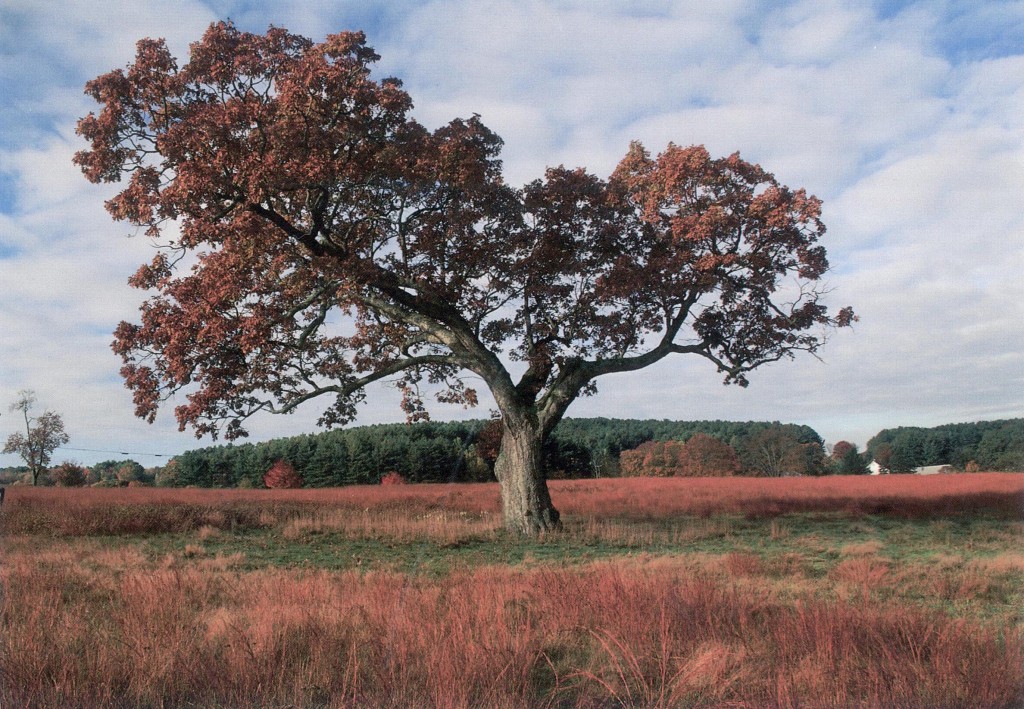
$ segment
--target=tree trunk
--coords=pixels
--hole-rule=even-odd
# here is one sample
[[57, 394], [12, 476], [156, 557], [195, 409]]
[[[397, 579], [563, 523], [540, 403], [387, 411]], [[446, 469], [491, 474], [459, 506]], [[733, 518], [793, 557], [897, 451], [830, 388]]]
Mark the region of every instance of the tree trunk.
[[552, 504], [546, 483], [542, 455], [542, 439], [536, 430], [530, 427], [510, 427], [505, 424], [498, 457], [495, 464], [495, 474], [500, 483], [505, 528], [528, 536], [561, 529], [559, 513]]

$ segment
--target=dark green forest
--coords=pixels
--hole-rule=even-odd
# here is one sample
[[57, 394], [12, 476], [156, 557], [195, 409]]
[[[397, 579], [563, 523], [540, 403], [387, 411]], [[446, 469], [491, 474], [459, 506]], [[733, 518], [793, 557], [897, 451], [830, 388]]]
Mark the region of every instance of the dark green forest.
[[889, 459], [888, 467], [894, 472], [906, 472], [920, 466], [949, 465], [959, 470], [1006, 471], [1024, 471], [1024, 418], [941, 425], [933, 428], [903, 427], [882, 430], [867, 443], [867, 451], [875, 460]]
[[[497, 443], [492, 422], [478, 420], [461, 422], [373, 425], [273, 440], [265, 443], [216, 446], [193, 450], [177, 456], [158, 478], [163, 485], [211, 487], [261, 487], [263, 474], [278, 460], [286, 461], [302, 476], [305, 487], [324, 487], [357, 484], [377, 484], [388, 472], [397, 472], [409, 482], [459, 482], [492, 480]], [[825, 473], [823, 439], [809, 426], [763, 422], [636, 420], [591, 418], [562, 420], [548, 442], [545, 453], [549, 475], [555, 479], [617, 476], [619, 453], [651, 440], [685, 440], [700, 431], [734, 447], [749, 472], [757, 475], [767, 431], [774, 439], [819, 451], [801, 474]]]
[[[947, 465], [958, 471], [1024, 471], [1024, 419], [948, 424], [932, 428], [904, 427], [882, 430], [869, 441], [865, 452], [849, 451], [856, 461], [828, 457], [821, 437], [812, 427], [774, 422], [636, 420], [603, 418], [569, 418], [560, 423], [545, 448], [546, 464], [551, 478], [611, 477], [620, 475], [619, 455], [650, 441], [685, 441], [700, 432], [728, 444], [737, 454], [745, 475], [799, 474], [804, 475], [864, 473], [869, 460], [878, 460], [888, 472], [910, 472], [920, 466]], [[493, 465], [501, 435], [495, 421], [473, 420], [460, 422], [371, 425], [278, 439], [266, 442], [212, 446], [188, 451], [175, 457], [166, 466], [146, 469], [133, 460], [107, 461], [81, 470], [81, 481], [70, 483], [61, 477], [62, 465], [40, 478], [40, 484], [77, 484], [114, 486], [132, 484], [209, 487], [264, 487], [264, 476], [275, 463], [285, 461], [300, 475], [304, 487], [328, 487], [359, 484], [378, 484], [385, 475], [396, 473], [407, 482], [468, 482], [493, 480]], [[0, 485], [22, 480], [27, 467], [0, 469]]]

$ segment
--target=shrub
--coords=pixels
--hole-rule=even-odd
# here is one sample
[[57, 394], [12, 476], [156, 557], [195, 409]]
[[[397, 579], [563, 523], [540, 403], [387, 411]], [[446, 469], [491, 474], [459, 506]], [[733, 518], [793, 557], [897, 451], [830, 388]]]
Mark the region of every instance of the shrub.
[[57, 485], [63, 487], [82, 487], [86, 482], [86, 470], [76, 463], [66, 462], [57, 467], [51, 472], [51, 476]]
[[381, 477], [380, 484], [385, 486], [396, 485], [403, 485], [408, 483], [407, 479], [399, 473], [395, 471], [390, 471]]
[[303, 479], [301, 475], [297, 473], [293, 466], [285, 460], [277, 460], [264, 476], [263, 481], [266, 487], [272, 489], [301, 488], [303, 485]]
[[96, 483], [91, 484], [90, 486], [96, 488], [115, 488], [124, 487], [127, 485], [115, 479], [109, 479], [105, 480], [102, 480]]

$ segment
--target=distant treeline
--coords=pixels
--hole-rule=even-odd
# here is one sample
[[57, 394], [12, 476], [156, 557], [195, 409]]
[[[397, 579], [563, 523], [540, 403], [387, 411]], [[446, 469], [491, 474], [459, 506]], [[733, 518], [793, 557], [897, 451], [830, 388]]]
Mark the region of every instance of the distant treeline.
[[932, 428], [904, 427], [882, 430], [867, 443], [867, 452], [878, 461], [889, 459], [889, 468], [895, 472], [901, 472], [922, 466], [949, 465], [960, 470], [1008, 471], [1024, 471], [1024, 418], [943, 425]]
[[[107, 487], [115, 487], [132, 484], [152, 484], [160, 468], [145, 469], [139, 462], [129, 459], [123, 460], [108, 460], [89, 467], [85, 467], [72, 462], [65, 462], [46, 471], [38, 478], [38, 484], [43, 486], [52, 485], [78, 486], [85, 485]], [[0, 469], [0, 484], [23, 484], [32, 482], [30, 470], [26, 465]]]
[[[410, 482], [455, 482], [492, 480], [497, 445], [493, 422], [477, 421], [376, 425], [284, 438], [262, 443], [208, 447], [180, 454], [158, 476], [158, 484], [207, 487], [262, 487], [264, 475], [276, 461], [287, 461], [302, 477], [306, 488], [378, 483], [388, 472], [397, 472]], [[819, 452], [801, 473], [819, 474], [826, 471], [814, 461], [824, 461], [823, 440], [808, 426], [762, 422], [635, 420], [593, 418], [562, 420], [551, 437], [544, 452], [550, 477], [577, 478], [619, 475], [619, 454], [653, 440], [686, 440], [698, 432], [709, 435], [733, 446], [747, 471], [756, 474], [763, 465], [758, 459], [765, 454], [763, 441], [771, 438], [789, 441]]]
[[[872, 458], [890, 472], [909, 472], [921, 466], [946, 465], [961, 471], [1024, 471], [1024, 419], [885, 429], [870, 440], [863, 455], [849, 444], [837, 444], [832, 457], [826, 455], [822, 439], [812, 427], [774, 422], [686, 421], [583, 418], [562, 420], [545, 447], [545, 461], [550, 478], [573, 478], [687, 474], [682, 467], [672, 470], [674, 453], [649, 442], [686, 441], [701, 433], [729, 445], [742, 475], [808, 475], [865, 473]], [[501, 437], [498, 422], [478, 420], [459, 422], [372, 425], [279, 439], [261, 443], [205, 447], [178, 455], [167, 466], [144, 469], [134, 460], [108, 461], [86, 468], [68, 462], [40, 477], [39, 484], [78, 484], [108, 486], [139, 484], [209, 487], [263, 487], [265, 473], [280, 460], [293, 467], [307, 488], [379, 483], [384, 476], [394, 472], [407, 482], [464, 482], [493, 480], [493, 467]], [[27, 467], [0, 468], [0, 484], [25, 483]], [[631, 451], [630, 470], [619, 464], [622, 452]], [[839, 454], [841, 445], [852, 448], [845, 457]], [[706, 470], [715, 468], [715, 461], [704, 460]]]
[[276, 461], [286, 461], [301, 475], [306, 487], [327, 487], [360, 484], [376, 484], [387, 472], [398, 471], [410, 481], [468, 481], [486, 478], [489, 470], [476, 459], [474, 443], [484, 425], [482, 421], [466, 422], [374, 425], [278, 439], [262, 443], [218, 446], [192, 450], [177, 456], [158, 477], [158, 484], [207, 487], [262, 487], [264, 475]]
[[[890, 472], [910, 472], [921, 466], [947, 465], [962, 471], [1024, 471], [1024, 419], [885, 429], [870, 440], [863, 455], [849, 444], [837, 444], [832, 457], [826, 455], [822, 439], [812, 427], [772, 422], [693, 421], [582, 418], [562, 420], [545, 447], [545, 461], [550, 478], [611, 477], [621, 475], [688, 475], [670, 451], [649, 442], [688, 441], [698, 432], [729, 445], [743, 475], [780, 475], [863, 474], [872, 458]], [[373, 425], [278, 439], [267, 442], [206, 447], [177, 455], [167, 466], [145, 469], [134, 460], [108, 461], [86, 468], [68, 462], [39, 477], [41, 485], [76, 484], [107, 486], [143, 484], [208, 487], [264, 487], [264, 476], [276, 462], [284, 461], [294, 468], [307, 488], [377, 483], [391, 472], [410, 482], [464, 482], [493, 480], [493, 467], [501, 437], [498, 422], [478, 420], [459, 422]], [[0, 485], [26, 482], [27, 467], [0, 468]], [[619, 464], [622, 452], [631, 451], [630, 470]], [[845, 456], [839, 455], [841, 445], [853, 449]], [[716, 461], [706, 460], [704, 469], [714, 469]]]

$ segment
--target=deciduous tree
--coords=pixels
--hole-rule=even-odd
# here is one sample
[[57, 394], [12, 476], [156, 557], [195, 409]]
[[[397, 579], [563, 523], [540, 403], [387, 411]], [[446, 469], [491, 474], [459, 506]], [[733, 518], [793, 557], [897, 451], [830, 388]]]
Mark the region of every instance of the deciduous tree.
[[620, 473], [625, 476], [648, 476], [667, 477], [681, 474], [681, 460], [684, 450], [684, 442], [668, 439], [667, 441], [648, 441], [643, 443], [635, 449], [622, 451], [620, 455]]
[[24, 460], [30, 469], [33, 485], [37, 484], [41, 473], [46, 469], [55, 450], [69, 442], [61, 416], [53, 411], [47, 411], [37, 417], [30, 416], [32, 409], [36, 402], [36, 395], [28, 389], [18, 392], [18, 398], [10, 407], [11, 412], [21, 412], [25, 427], [25, 433], [14, 433], [8, 437], [3, 452], [17, 454]]
[[883, 443], [876, 446], [874, 453], [874, 460], [878, 465], [881, 471], [887, 473], [891, 472], [891, 468], [893, 455], [893, 449], [891, 445], [887, 443]]
[[680, 460], [680, 466], [683, 470], [682, 475], [703, 477], [710, 476], [729, 476], [739, 474], [742, 466], [734, 449], [726, 443], [706, 434], [696, 433], [686, 441]]
[[378, 58], [358, 31], [332, 35], [319, 44], [276, 27], [258, 36], [218, 22], [191, 49], [190, 61], [180, 68], [161, 40], [140, 41], [134, 64], [91, 80], [86, 87], [102, 108], [80, 120], [77, 131], [91, 143], [75, 159], [92, 182], [129, 181], [107, 205], [112, 216], [138, 226], [166, 247], [136, 273], [131, 284], [154, 294], [142, 306], [140, 323], [119, 325], [114, 345], [139, 416], [151, 421], [167, 394], [184, 392], [176, 413], [180, 426], [233, 438], [244, 434], [244, 421], [260, 411], [284, 413], [320, 396], [328, 401], [320, 420], [327, 425], [349, 422], [369, 383], [397, 379], [409, 420], [426, 417], [420, 388], [434, 388], [440, 401], [474, 406], [478, 397], [465, 375], [472, 374], [489, 388], [501, 413], [502, 437], [495, 472], [500, 482], [506, 526], [528, 534], [559, 527], [545, 481], [541, 446], [577, 396], [594, 393], [598, 377], [645, 368], [673, 354], [709, 359], [730, 383], [746, 385], [748, 372], [768, 362], [819, 349], [829, 328], [850, 324], [851, 310], [827, 311], [819, 281], [828, 268], [818, 199], [779, 184], [769, 172], [734, 155], [715, 159], [703, 148], [670, 145], [656, 158], [634, 143], [608, 181], [580, 169], [554, 168], [519, 191], [503, 183], [498, 155], [502, 141], [474, 115], [429, 131], [410, 117], [411, 99], [396, 79], [373, 80], [369, 68]]
[[72, 462], [65, 462], [55, 468], [52, 472], [52, 477], [57, 485], [63, 487], [80, 487], [86, 485], [86, 470], [81, 466]]
[[696, 433], [685, 442], [674, 440], [645, 442], [635, 449], [624, 451], [620, 454], [620, 469], [622, 474], [628, 476], [690, 476], [695, 477], [736, 475], [741, 471], [741, 464], [735, 451], [731, 446], [707, 434]]
[[838, 462], [848, 455], [851, 450], [856, 450], [856, 444], [843, 440], [836, 442], [832, 447], [831, 454], [832, 460]]
[[792, 473], [812, 475], [820, 475], [824, 469], [824, 450], [820, 441], [802, 441], [789, 426], [775, 424], [764, 429], [753, 435], [744, 443], [743, 458], [748, 469], [764, 476], [780, 476]]
[[271, 467], [264, 476], [263, 481], [265, 487], [272, 489], [286, 489], [301, 488], [303, 485], [303, 480], [292, 465], [286, 461], [282, 460], [278, 460]]
[[832, 455], [832, 464], [836, 473], [843, 475], [860, 475], [869, 473], [868, 463], [858, 449], [857, 445], [846, 441], [839, 441], [833, 446]]
[[380, 484], [384, 486], [404, 485], [408, 482], [405, 477], [396, 471], [390, 471], [381, 477]]

